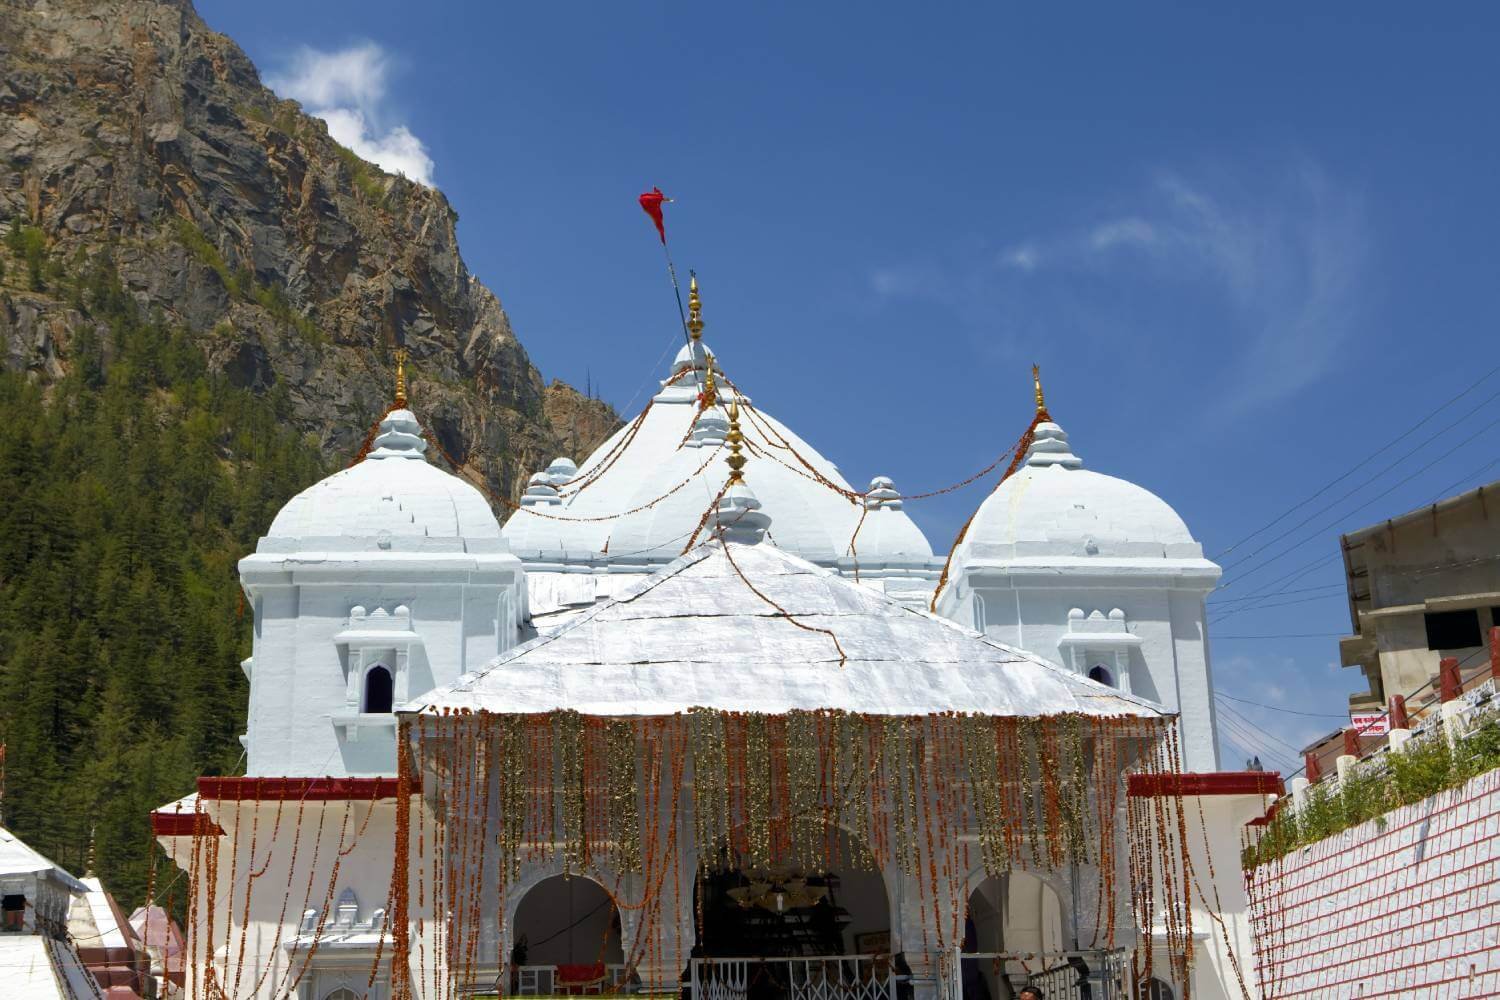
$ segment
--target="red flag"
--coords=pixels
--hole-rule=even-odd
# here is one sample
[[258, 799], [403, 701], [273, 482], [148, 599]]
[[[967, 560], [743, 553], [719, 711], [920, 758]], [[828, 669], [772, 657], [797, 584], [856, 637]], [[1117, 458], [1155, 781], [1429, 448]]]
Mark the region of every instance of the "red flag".
[[642, 208], [654, 223], [663, 245], [665, 245], [665, 239], [664, 222], [662, 208], [663, 203], [672, 201], [664, 195], [658, 187], [654, 187], [651, 191], [639, 195], [639, 202]]

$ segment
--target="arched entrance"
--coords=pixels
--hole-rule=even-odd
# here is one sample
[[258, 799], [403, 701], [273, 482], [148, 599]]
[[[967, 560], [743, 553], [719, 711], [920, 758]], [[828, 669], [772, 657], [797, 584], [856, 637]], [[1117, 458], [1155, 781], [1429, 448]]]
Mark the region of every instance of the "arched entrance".
[[1044, 979], [1075, 979], [1062, 970], [1072, 967], [1060, 954], [1064, 949], [1061, 902], [1055, 890], [1039, 877], [1023, 871], [1013, 871], [1005, 875], [988, 877], [970, 894], [962, 961], [963, 1000], [1012, 1000], [1027, 984], [1040, 985]]
[[836, 867], [790, 859], [764, 866], [739, 867], [700, 875], [697, 888], [698, 927], [692, 969], [694, 996], [717, 1000], [776, 1000], [783, 997], [829, 994], [856, 1000], [880, 1000], [897, 996], [891, 932], [891, 907], [884, 879], [868, 857], [849, 834], [839, 830], [834, 856], [845, 861]]
[[624, 985], [625, 972], [619, 914], [612, 898], [600, 884], [587, 877], [558, 875], [541, 881], [523, 896], [516, 911], [511, 958], [513, 994], [534, 996], [585, 995], [618, 992]]

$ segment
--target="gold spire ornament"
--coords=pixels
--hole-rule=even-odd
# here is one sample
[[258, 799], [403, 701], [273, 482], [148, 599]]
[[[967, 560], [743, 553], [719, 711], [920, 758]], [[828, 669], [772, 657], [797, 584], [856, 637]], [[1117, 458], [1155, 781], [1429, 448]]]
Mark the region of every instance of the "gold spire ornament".
[[1032, 369], [1036, 410], [1036, 415], [1043, 420], [1051, 420], [1045, 403], [1043, 389], [1040, 377], [1039, 365], [1033, 364]]
[[405, 364], [409, 356], [408, 348], [398, 347], [395, 352], [396, 367], [395, 388], [395, 405], [403, 409], [407, 404], [407, 394]]
[[717, 401], [716, 385], [713, 372], [713, 359], [709, 355], [706, 362], [706, 377], [704, 386], [702, 407], [706, 410], [716, 405]]
[[741, 453], [744, 438], [740, 430], [738, 401], [737, 397], [731, 400], [729, 411], [729, 429], [726, 439], [730, 449], [730, 454], [726, 460], [731, 470], [728, 486], [743, 485], [744, 481], [742, 471], [748, 460]]
[[702, 331], [704, 326], [701, 314], [701, 302], [695, 273], [690, 273], [690, 280], [688, 304], [689, 311], [688, 326], [691, 338], [695, 342], [701, 340]]

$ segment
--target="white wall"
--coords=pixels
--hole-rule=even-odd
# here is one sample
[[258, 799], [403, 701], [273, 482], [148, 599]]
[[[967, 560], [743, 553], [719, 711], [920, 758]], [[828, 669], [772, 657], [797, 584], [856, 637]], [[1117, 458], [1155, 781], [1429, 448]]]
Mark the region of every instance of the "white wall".
[[[946, 589], [938, 611], [971, 628], [981, 624], [986, 635], [1063, 665], [1069, 664], [1060, 641], [1070, 634], [1068, 612], [1074, 608], [1107, 613], [1116, 607], [1124, 611], [1130, 632], [1142, 641], [1129, 654], [1130, 693], [1159, 703], [1181, 717], [1185, 769], [1196, 772], [1219, 769], [1204, 603], [1207, 591], [1197, 582], [1190, 586], [1175, 578], [1123, 572], [1113, 581], [1095, 571], [1025, 576], [979, 570]], [[984, 622], [975, 623], [974, 594], [983, 600]]]
[[334, 639], [348, 627], [351, 608], [410, 608], [411, 628], [421, 640], [410, 647], [406, 678], [396, 676], [396, 698], [416, 698], [491, 660], [515, 632], [516, 621], [498, 622], [502, 595], [508, 595], [511, 610], [524, 606], [524, 579], [517, 559], [506, 554], [480, 557], [455, 552], [451, 558], [428, 556], [411, 570], [370, 556], [346, 563], [339, 572], [313, 572], [296, 567], [292, 558], [270, 567], [265, 556], [252, 556], [241, 563], [242, 576], [256, 618], [251, 662], [246, 774], [253, 776], [334, 776], [391, 774], [394, 770], [394, 728], [359, 728], [355, 739], [334, 726], [333, 718], [359, 711], [348, 703], [347, 663]]

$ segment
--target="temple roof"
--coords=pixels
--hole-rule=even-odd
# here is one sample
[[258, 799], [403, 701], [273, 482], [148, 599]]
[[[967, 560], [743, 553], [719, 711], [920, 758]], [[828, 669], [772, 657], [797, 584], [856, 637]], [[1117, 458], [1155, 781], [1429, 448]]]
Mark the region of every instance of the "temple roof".
[[1217, 579], [1219, 568], [1204, 558], [1202, 549], [1174, 508], [1148, 490], [1129, 481], [1086, 469], [1069, 444], [1068, 436], [1058, 424], [1047, 419], [1036, 426], [1034, 439], [1022, 465], [983, 501], [953, 557], [953, 577], [966, 566], [981, 564], [1018, 568], [1041, 566], [1081, 571], [1117, 569], [1169, 571]]
[[566, 710], [601, 716], [658, 716], [699, 708], [766, 713], [827, 709], [882, 715], [921, 715], [954, 711], [997, 716], [1042, 716], [1071, 713], [1107, 716], [1159, 717], [1164, 710], [901, 603], [771, 545], [727, 543], [715, 537], [551, 634], [537, 638], [405, 706], [403, 712], [431, 714], [456, 710], [527, 714]]
[[260, 546], [261, 551], [295, 551], [316, 540], [318, 549], [408, 549], [429, 546], [434, 539], [482, 543], [499, 539], [500, 529], [487, 500], [473, 485], [426, 462], [421, 426], [412, 412], [404, 408], [391, 411], [382, 420], [371, 451], [363, 460], [326, 478], [293, 497], [277, 515]]
[[4, 828], [0, 828], [0, 875], [12, 875], [54, 873], [71, 891], [82, 892], [87, 888], [69, 873]]
[[547, 565], [609, 566], [632, 573], [667, 564], [678, 556], [725, 479], [721, 448], [727, 426], [723, 409], [735, 398], [747, 409], [741, 426], [748, 448], [746, 474], [777, 519], [770, 533], [773, 544], [826, 567], [850, 556], [851, 539], [860, 564], [874, 573], [891, 564], [936, 573], [931, 547], [898, 501], [884, 505], [861, 522], [861, 506], [815, 478], [819, 476], [842, 491], [855, 492], [834, 464], [772, 416], [744, 405], [750, 401], [721, 379], [716, 390], [720, 405], [699, 411], [700, 382], [710, 362], [718, 372], [718, 357], [699, 340], [683, 348], [647, 413], [623, 427], [576, 467], [562, 459], [534, 477], [521, 506], [506, 522], [502, 533], [531, 571]]

